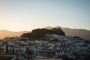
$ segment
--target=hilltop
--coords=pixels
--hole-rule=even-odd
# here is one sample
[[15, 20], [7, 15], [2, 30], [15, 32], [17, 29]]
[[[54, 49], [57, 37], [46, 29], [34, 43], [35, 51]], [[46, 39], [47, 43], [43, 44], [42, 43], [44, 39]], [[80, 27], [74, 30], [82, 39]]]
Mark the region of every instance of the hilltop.
[[89, 39], [90, 39], [90, 30], [81, 29], [77, 29], [65, 28], [58, 26], [54, 27], [48, 26], [50, 27], [44, 27], [47, 29], [51, 29], [60, 27], [65, 33], [66, 36], [78, 36], [82, 38]]
[[[81, 29], [77, 29], [65, 28], [59, 26], [53, 27], [52, 27], [48, 26], [50, 27], [45, 27], [45, 29], [51, 29], [60, 27], [65, 33], [66, 36], [78, 36], [82, 38], [89, 39], [90, 39], [90, 30]], [[0, 39], [2, 39], [6, 37], [13, 37], [18, 36], [18, 37], [24, 33], [30, 32], [29, 33], [32, 31], [24, 31], [16, 32], [5, 30], [0, 30]]]
[[50, 30], [42, 28], [43, 29], [35, 29], [31, 31], [33, 32], [29, 33], [24, 33], [20, 36], [22, 37], [26, 37], [32, 39], [45, 39], [45, 35], [48, 34], [57, 34], [63, 36], [65, 36], [65, 33], [60, 29], [62, 28], [54, 28]]

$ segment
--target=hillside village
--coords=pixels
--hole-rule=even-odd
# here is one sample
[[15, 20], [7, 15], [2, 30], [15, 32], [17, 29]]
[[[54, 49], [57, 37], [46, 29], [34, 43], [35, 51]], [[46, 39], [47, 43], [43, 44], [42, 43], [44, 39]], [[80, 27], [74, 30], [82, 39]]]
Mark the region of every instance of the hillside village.
[[8, 55], [8, 54], [13, 56], [14, 57], [10, 60], [19, 60], [17, 59], [23, 60], [27, 60], [32, 58], [36, 59], [45, 58], [60, 58], [67, 57], [73, 59], [77, 59], [84, 60], [84, 58], [86, 58], [89, 54], [90, 56], [90, 40], [82, 39], [77, 37], [67, 36], [62, 36], [55, 34], [46, 34], [45, 37], [46, 40], [39, 40], [31, 39], [24, 37], [14, 37], [10, 38], [8, 37], [2, 40], [0, 40], [0, 55], [4, 55], [2, 54], [6, 55], [4, 54]]

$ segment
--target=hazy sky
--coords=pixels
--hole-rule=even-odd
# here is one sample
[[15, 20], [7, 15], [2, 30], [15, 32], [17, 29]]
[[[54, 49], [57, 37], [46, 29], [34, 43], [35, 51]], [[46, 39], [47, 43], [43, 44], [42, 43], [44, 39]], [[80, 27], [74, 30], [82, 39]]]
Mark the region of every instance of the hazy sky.
[[4, 29], [12, 31], [21, 31], [25, 30], [30, 31], [33, 29], [37, 28], [41, 28], [49, 26], [55, 27], [56, 26], [67, 27], [72, 28], [85, 29], [90, 30], [90, 0], [0, 0], [0, 30]]

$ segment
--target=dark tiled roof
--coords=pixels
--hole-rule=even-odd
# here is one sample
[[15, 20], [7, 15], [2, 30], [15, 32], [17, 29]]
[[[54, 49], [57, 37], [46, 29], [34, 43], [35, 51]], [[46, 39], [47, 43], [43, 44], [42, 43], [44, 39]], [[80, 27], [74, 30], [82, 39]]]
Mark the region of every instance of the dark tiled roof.
[[14, 47], [14, 45], [9, 45], [9, 47]]

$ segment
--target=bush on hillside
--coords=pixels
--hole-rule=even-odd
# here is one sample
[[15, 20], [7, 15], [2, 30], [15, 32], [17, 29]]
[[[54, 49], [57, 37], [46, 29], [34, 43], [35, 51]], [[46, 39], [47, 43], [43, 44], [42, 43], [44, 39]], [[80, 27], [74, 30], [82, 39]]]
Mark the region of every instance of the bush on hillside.
[[[31, 31], [33, 32], [29, 33], [24, 33], [20, 36], [22, 37], [26, 37], [30, 39], [44, 39], [44, 41], [46, 36], [44, 35], [48, 34], [52, 34], [64, 35], [65, 37], [65, 33], [61, 30], [60, 29], [58, 30], [59, 29], [55, 30], [57, 29], [50, 30], [46, 29], [42, 28], [44, 29], [35, 29]], [[60, 34], [59, 32], [60, 30]], [[63, 33], [64, 34], [62, 34], [62, 33]]]

